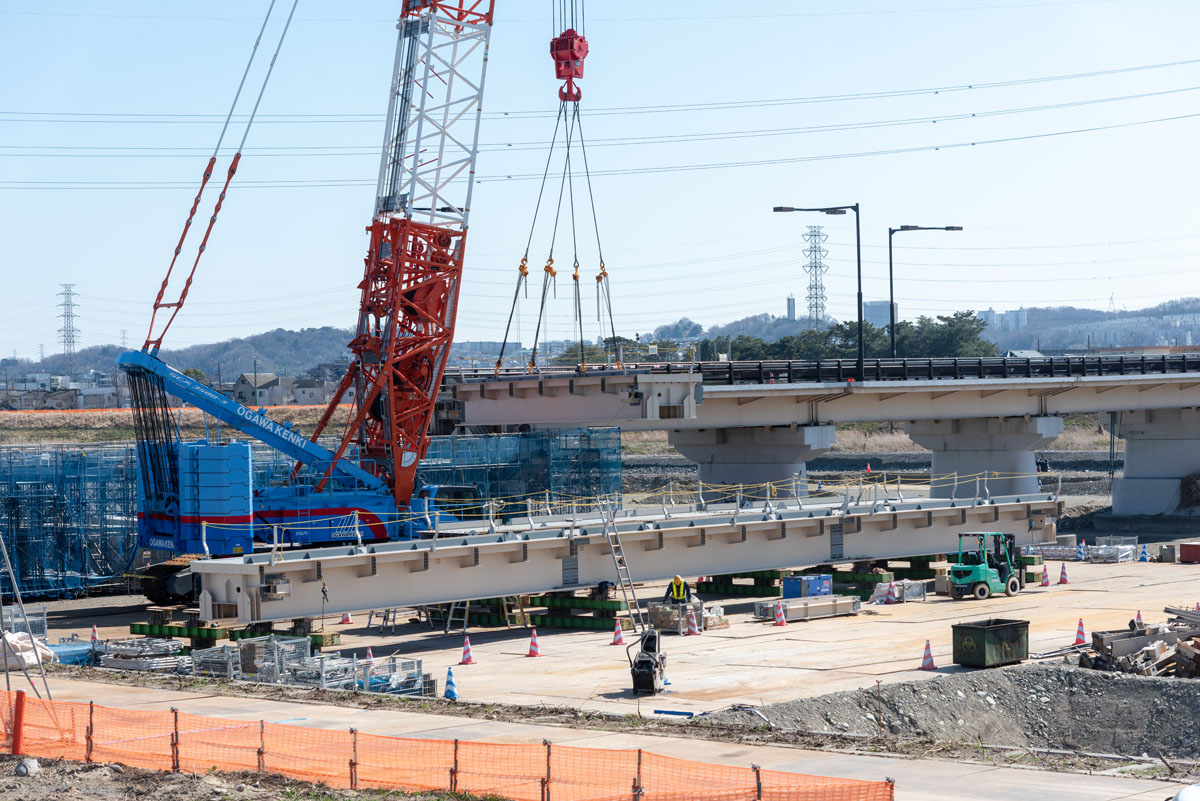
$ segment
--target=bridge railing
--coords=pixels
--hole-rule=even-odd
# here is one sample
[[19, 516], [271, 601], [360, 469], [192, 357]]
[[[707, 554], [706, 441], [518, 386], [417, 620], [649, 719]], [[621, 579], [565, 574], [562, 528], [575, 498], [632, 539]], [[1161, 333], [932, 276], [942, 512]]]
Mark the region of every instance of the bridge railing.
[[[864, 360], [863, 379], [868, 381], [1014, 378], [1048, 378], [1195, 373], [1200, 371], [1200, 353], [1153, 356], [1053, 356], [1034, 358], [1009, 358], [1003, 357], [870, 359]], [[489, 369], [447, 369], [446, 383], [460, 383], [498, 378], [503, 380], [624, 374], [702, 374], [704, 384], [720, 385], [772, 383], [839, 383], [858, 378], [857, 361], [853, 359], [831, 359], [816, 361], [782, 360], [704, 362], [665, 362], [627, 363], [620, 366], [597, 366], [584, 371], [568, 366], [546, 367], [531, 374], [519, 368], [504, 368], [498, 373]]]

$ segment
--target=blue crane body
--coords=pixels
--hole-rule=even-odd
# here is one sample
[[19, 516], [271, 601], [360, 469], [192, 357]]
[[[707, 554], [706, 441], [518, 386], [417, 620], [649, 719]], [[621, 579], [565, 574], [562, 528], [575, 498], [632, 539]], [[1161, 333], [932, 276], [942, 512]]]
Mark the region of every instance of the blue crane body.
[[138, 533], [140, 546], [185, 554], [228, 556], [253, 552], [255, 544], [307, 545], [345, 541], [412, 539], [435, 527], [435, 515], [445, 522], [453, 520], [436, 508], [437, 487], [424, 486], [407, 509], [398, 508], [386, 482], [363, 468], [355, 458], [336, 458], [334, 453], [291, 428], [221, 394], [142, 351], [122, 353], [117, 362], [136, 386], [138, 378], [148, 379], [169, 394], [295, 460], [310, 478], [331, 477], [318, 492], [313, 481], [295, 480], [276, 486], [255, 487], [250, 442], [179, 441], [178, 437], [139, 441]]

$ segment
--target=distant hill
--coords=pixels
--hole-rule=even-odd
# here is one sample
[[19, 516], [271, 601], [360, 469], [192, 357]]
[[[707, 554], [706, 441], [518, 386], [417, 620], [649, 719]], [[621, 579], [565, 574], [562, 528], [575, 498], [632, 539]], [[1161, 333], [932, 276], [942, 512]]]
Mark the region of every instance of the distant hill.
[[[242, 372], [251, 372], [257, 358], [257, 370], [284, 375], [298, 375], [323, 362], [331, 362], [348, 354], [346, 346], [353, 335], [352, 330], [330, 327], [302, 329], [298, 331], [279, 329], [250, 336], [174, 350], [164, 349], [160, 354], [164, 361], [179, 370], [194, 368], [201, 370], [213, 381], [217, 380], [218, 368], [223, 379], [229, 381]], [[87, 348], [75, 353], [76, 374], [83, 374], [90, 370], [111, 372], [122, 349], [114, 344]], [[65, 371], [65, 358], [59, 353], [38, 361], [13, 363], [11, 359], [0, 363], [22, 372], [61, 374]]]

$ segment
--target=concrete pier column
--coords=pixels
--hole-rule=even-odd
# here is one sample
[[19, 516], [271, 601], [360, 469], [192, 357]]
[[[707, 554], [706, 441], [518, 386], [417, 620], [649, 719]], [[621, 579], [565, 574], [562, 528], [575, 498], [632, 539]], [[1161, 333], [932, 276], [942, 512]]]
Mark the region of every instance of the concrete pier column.
[[[976, 491], [975, 476], [987, 475], [987, 490], [991, 496], [1032, 494], [1038, 492], [1035, 451], [1054, 440], [1063, 430], [1062, 419], [1055, 417], [1035, 417], [1031, 418], [983, 418], [919, 421], [906, 423], [906, 432], [915, 443], [932, 451], [931, 473], [935, 480], [930, 496], [942, 498], [972, 498]], [[957, 489], [947, 477], [956, 473], [960, 480]]]
[[[805, 462], [832, 448], [836, 429], [830, 424], [817, 426], [696, 429], [671, 430], [668, 434], [669, 443], [690, 460], [698, 464], [700, 482], [710, 485], [744, 485], [746, 498], [765, 498], [768, 492], [762, 485], [773, 482], [779, 495], [791, 495], [790, 481], [796, 474], [802, 479], [806, 477]], [[706, 500], [723, 493], [705, 493]], [[807, 495], [801, 483], [799, 495]]]
[[[1192, 408], [1118, 412], [1116, 433], [1125, 439], [1124, 474], [1113, 481], [1113, 515], [1159, 515], [1180, 513], [1181, 479], [1200, 470], [1200, 413]], [[1108, 415], [1102, 415], [1100, 420], [1105, 421]], [[1197, 509], [1185, 510], [1194, 514]]]

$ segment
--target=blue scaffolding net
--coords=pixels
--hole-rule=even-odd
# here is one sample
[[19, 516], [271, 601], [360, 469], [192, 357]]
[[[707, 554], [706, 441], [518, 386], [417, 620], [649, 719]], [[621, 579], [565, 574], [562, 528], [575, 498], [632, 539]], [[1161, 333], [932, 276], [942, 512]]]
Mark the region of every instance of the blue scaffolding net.
[[[13, 446], [0, 448], [0, 529], [20, 592], [32, 596], [70, 597], [97, 586], [122, 582], [136, 555], [136, 459], [133, 445], [59, 446]], [[0, 571], [0, 591], [10, 595], [14, 589], [6, 571]]]

